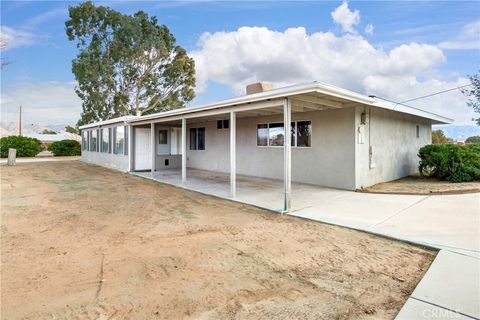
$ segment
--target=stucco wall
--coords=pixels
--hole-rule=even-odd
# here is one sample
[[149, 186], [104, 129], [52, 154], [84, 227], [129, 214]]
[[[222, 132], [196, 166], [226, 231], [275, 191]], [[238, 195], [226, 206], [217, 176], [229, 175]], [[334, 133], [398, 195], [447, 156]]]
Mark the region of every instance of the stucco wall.
[[[292, 181], [314, 184], [345, 189], [355, 189], [355, 147], [354, 142], [355, 130], [354, 126], [355, 108], [340, 109], [296, 114], [292, 114], [292, 121], [308, 120], [312, 121], [312, 148], [298, 148], [292, 147]], [[237, 174], [257, 176], [278, 179], [283, 179], [283, 147], [257, 147], [257, 124], [269, 122], [283, 122], [282, 115], [237, 119]], [[188, 128], [195, 127], [206, 127], [206, 150], [190, 150], [187, 136], [187, 167], [224, 172], [229, 172], [229, 129], [217, 129], [215, 120], [208, 122], [188, 125]]]
[[[398, 179], [410, 175], [418, 170], [418, 150], [423, 146], [431, 143], [431, 124], [430, 120], [414, 116], [387, 110], [371, 107], [357, 107], [355, 116], [356, 132], [356, 188], [366, 187], [378, 183]], [[363, 127], [364, 143], [358, 143], [358, 128], [360, 124], [361, 113], [365, 111], [370, 115], [367, 124]], [[370, 169], [369, 148], [371, 145], [373, 149], [372, 158], [373, 167]], [[419, 125], [419, 138], [416, 137], [416, 125]]]
[[129, 170], [128, 165], [128, 155], [121, 155], [109, 153], [98, 152], [94, 152], [82, 150], [81, 160], [85, 162], [99, 165], [118, 170], [123, 172], [127, 172]]

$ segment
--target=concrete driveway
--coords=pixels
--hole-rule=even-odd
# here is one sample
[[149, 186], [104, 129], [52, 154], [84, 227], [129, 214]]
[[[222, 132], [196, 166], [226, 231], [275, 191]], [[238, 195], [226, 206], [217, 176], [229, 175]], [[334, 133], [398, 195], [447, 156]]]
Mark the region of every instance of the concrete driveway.
[[[480, 258], [480, 193], [453, 195], [432, 195], [426, 196], [373, 194], [359, 193], [328, 189], [317, 190], [311, 189], [309, 199], [304, 199], [295, 195], [293, 190], [294, 210], [289, 214], [297, 216], [367, 231], [417, 243], [421, 243], [441, 249], [446, 249], [471, 256]], [[301, 190], [297, 190], [298, 195], [306, 194]]]
[[[441, 250], [424, 277], [418, 285], [396, 318], [398, 320], [423, 319], [480, 319], [480, 194], [444, 195], [435, 195], [427, 196], [370, 194], [331, 190], [324, 192], [317, 191], [311, 194], [311, 200], [303, 199], [305, 205], [290, 213], [296, 216], [353, 228], [434, 247]], [[297, 207], [302, 204], [302, 191], [297, 188]]]

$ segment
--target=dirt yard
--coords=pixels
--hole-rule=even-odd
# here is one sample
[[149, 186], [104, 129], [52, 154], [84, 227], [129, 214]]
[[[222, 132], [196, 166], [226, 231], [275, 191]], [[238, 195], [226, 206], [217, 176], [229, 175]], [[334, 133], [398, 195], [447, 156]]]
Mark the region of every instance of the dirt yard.
[[19, 164], [15, 167], [1, 167], [1, 319], [387, 319], [395, 316], [433, 260], [435, 252], [355, 231], [268, 212], [252, 207], [210, 197], [94, 166], [73, 162]]
[[384, 193], [411, 194], [454, 194], [467, 193], [480, 192], [480, 181], [457, 183], [447, 181], [443, 181], [433, 178], [423, 177], [419, 175], [415, 175], [400, 179], [375, 185], [359, 191], [361, 192]]

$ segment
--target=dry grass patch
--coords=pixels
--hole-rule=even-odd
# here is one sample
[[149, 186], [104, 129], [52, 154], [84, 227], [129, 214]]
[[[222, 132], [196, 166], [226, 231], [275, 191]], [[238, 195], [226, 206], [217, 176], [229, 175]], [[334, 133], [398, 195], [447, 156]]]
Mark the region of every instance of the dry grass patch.
[[342, 228], [271, 213], [255, 208], [187, 191], [140, 178], [77, 162], [24, 164], [1, 168], [2, 252], [1, 289], [2, 319], [77, 319], [88, 318], [111, 319], [345, 319], [382, 319], [394, 317], [432, 262], [435, 252], [398, 242]]

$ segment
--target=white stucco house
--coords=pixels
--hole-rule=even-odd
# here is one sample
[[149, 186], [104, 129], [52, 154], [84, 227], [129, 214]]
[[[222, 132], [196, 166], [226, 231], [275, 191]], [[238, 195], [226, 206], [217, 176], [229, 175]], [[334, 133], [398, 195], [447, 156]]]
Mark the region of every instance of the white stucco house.
[[290, 207], [292, 182], [335, 188], [353, 190], [410, 175], [418, 169], [418, 148], [431, 143], [431, 124], [451, 123], [452, 120], [433, 113], [367, 96], [329, 85], [314, 82], [270, 90], [266, 84], [260, 83], [247, 87], [247, 95], [197, 107], [191, 107], [142, 116], [127, 116], [82, 126], [82, 161], [126, 172], [177, 173], [181, 182], [186, 183], [189, 170], [215, 172], [229, 177], [229, 191], [232, 198], [236, 195], [237, 175], [281, 180], [283, 185], [283, 198], [284, 210], [288, 211]]

